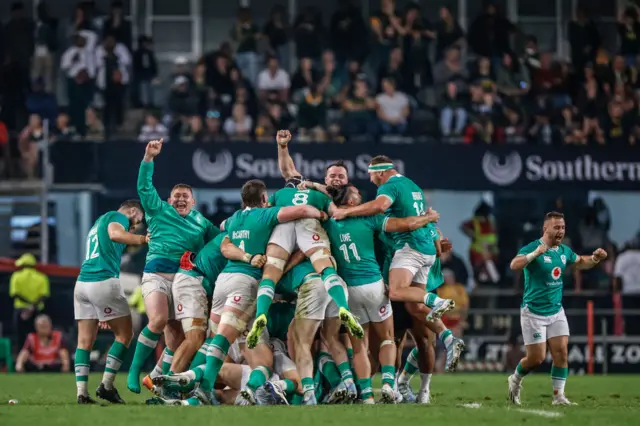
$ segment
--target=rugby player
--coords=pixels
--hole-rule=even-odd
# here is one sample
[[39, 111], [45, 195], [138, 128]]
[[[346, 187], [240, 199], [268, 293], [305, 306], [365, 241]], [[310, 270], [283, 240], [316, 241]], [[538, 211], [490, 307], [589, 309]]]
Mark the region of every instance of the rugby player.
[[[201, 385], [188, 400], [189, 405], [215, 404], [215, 396], [212, 391], [217, 376], [231, 344], [246, 330], [249, 320], [254, 316], [258, 284], [262, 274], [260, 269], [244, 262], [230, 260], [227, 264], [215, 283], [211, 312], [211, 318], [216, 328], [216, 334], [208, 348], [205, 374]], [[251, 180], [244, 184], [241, 190], [243, 209], [234, 213], [225, 223], [229, 241], [251, 255], [265, 253], [271, 232], [276, 225], [304, 218], [326, 219], [326, 215], [314, 207], [306, 205], [279, 208], [279, 207], [266, 208], [268, 199], [265, 184], [258, 180]]]
[[90, 230], [86, 242], [86, 257], [82, 264], [74, 290], [74, 314], [78, 324], [78, 341], [74, 359], [77, 390], [77, 404], [96, 404], [87, 391], [90, 362], [90, 354], [97, 335], [99, 321], [106, 321], [116, 337], [108, 353], [103, 378], [96, 392], [97, 397], [116, 404], [125, 404], [113, 384], [133, 334], [131, 313], [119, 280], [121, 257], [126, 245], [137, 245], [146, 244], [149, 240], [147, 236], [129, 233], [144, 220], [144, 212], [139, 200], [128, 200], [121, 204], [118, 210], [108, 212], [99, 217]]
[[[247, 337], [247, 342], [250, 348], [255, 345], [259, 336], [267, 325], [266, 315], [273, 297], [275, 286], [281, 277], [288, 258], [297, 247], [310, 259], [314, 268], [321, 276], [326, 291], [334, 301], [339, 311], [329, 313], [329, 317], [339, 317], [341, 322], [348, 328], [351, 334], [361, 338], [363, 334], [362, 329], [349, 310], [345, 283], [338, 275], [335, 269], [326, 233], [318, 220], [304, 219], [294, 222], [277, 226], [270, 239], [266, 254], [267, 258], [264, 275], [259, 285], [256, 318], [252, 329]], [[309, 205], [325, 212], [331, 212], [331, 199], [325, 194], [315, 191], [297, 189], [297, 185], [304, 180], [298, 176], [289, 178], [285, 187], [274, 194], [269, 200], [269, 205], [281, 207]], [[280, 130], [277, 135], [278, 146], [287, 145], [291, 138], [290, 131]], [[285, 177], [297, 172], [291, 161], [282, 177]]]
[[[195, 203], [191, 187], [184, 184], [178, 184], [172, 190], [168, 202], [162, 201], [152, 182], [154, 167], [154, 158], [161, 152], [163, 139], [148, 142], [144, 157], [141, 163], [138, 177], [137, 188], [145, 214], [148, 230], [152, 236], [141, 283], [148, 323], [139, 335], [133, 360], [128, 376], [128, 389], [136, 393], [140, 393], [140, 371], [147, 358], [154, 350], [164, 329], [167, 348], [165, 355], [171, 356], [183, 338], [181, 324], [173, 321], [172, 284], [174, 276], [179, 268], [179, 261], [185, 251], [197, 252], [221, 231], [201, 214], [192, 209]], [[170, 368], [171, 363], [163, 363], [162, 373]], [[152, 375], [161, 374], [156, 367]], [[185, 325], [191, 324], [187, 318]]]
[[[439, 298], [436, 294], [425, 292], [429, 269], [436, 259], [436, 249], [433, 243], [434, 237], [430, 231], [424, 228], [420, 228], [411, 232], [397, 233], [393, 234], [395, 249], [389, 272], [389, 296], [392, 301], [422, 303], [432, 309], [427, 316], [428, 321], [439, 319], [444, 313], [454, 308], [455, 304], [453, 300]], [[425, 214], [426, 208], [423, 192], [413, 181], [397, 172], [391, 159], [383, 155], [373, 157], [368, 168], [372, 183], [379, 187], [376, 199], [358, 206], [333, 210], [332, 217], [338, 221], [351, 216], [369, 216], [386, 213], [392, 217], [405, 217]]]
[[606, 251], [601, 248], [596, 249], [591, 255], [578, 256], [567, 246], [562, 243], [565, 233], [565, 225], [564, 214], [557, 212], [550, 212], [545, 215], [541, 238], [521, 248], [510, 264], [511, 269], [515, 271], [524, 270], [524, 291], [521, 309], [521, 328], [526, 350], [525, 356], [519, 363], [515, 371], [508, 379], [510, 402], [520, 406], [520, 394], [524, 377], [544, 362], [548, 346], [553, 361], [551, 372], [553, 392], [552, 405], [572, 405], [565, 395], [564, 391], [568, 372], [568, 348], [569, 326], [562, 304], [563, 278], [566, 267], [573, 265], [579, 269], [591, 269], [607, 257]]
[[[367, 346], [369, 326], [373, 329], [379, 343], [379, 358], [382, 374], [382, 403], [394, 403], [397, 399], [394, 391], [395, 379], [396, 346], [394, 341], [392, 309], [375, 255], [375, 233], [390, 232], [410, 232], [438, 220], [439, 216], [436, 212], [429, 209], [424, 215], [404, 218], [393, 218], [382, 215], [354, 217], [337, 222], [333, 219], [325, 223], [340, 275], [347, 283], [349, 294], [349, 304], [365, 330], [365, 339], [361, 340], [352, 339], [355, 371], [359, 378], [362, 401], [367, 404], [374, 403], [371, 382], [371, 366], [369, 359]], [[347, 208], [360, 205], [362, 200], [359, 192], [353, 184], [340, 187], [329, 187], [335, 205], [339, 208]]]

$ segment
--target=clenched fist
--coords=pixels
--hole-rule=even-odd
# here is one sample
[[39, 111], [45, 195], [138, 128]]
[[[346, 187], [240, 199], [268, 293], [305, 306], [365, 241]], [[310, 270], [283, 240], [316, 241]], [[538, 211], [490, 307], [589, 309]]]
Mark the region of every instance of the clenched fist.
[[153, 140], [149, 142], [146, 146], [145, 151], [145, 155], [144, 157], [145, 161], [150, 161], [158, 155], [162, 149], [163, 139], [158, 139], [160, 140]]
[[292, 137], [292, 136], [289, 130], [280, 130], [277, 132], [276, 139], [277, 143], [282, 147], [286, 147], [290, 141]]
[[265, 256], [261, 254], [256, 254], [258, 255], [253, 256], [250, 262], [251, 266], [258, 268], [262, 268], [266, 262], [266, 256]]

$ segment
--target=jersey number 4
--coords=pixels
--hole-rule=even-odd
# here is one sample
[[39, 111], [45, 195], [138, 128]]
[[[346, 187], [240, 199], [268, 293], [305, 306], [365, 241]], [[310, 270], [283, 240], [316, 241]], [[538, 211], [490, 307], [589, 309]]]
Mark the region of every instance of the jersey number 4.
[[349, 251], [351, 251], [353, 257], [356, 261], [360, 261], [361, 259], [358, 253], [355, 243], [348, 244], [350, 245], [344, 244], [340, 245], [339, 248], [343, 255], [346, 262], [349, 263], [351, 262]]
[[86, 255], [85, 260], [93, 259], [99, 257], [100, 255], [98, 252], [99, 247], [99, 243], [97, 233], [90, 233], [87, 239], [86, 250]]

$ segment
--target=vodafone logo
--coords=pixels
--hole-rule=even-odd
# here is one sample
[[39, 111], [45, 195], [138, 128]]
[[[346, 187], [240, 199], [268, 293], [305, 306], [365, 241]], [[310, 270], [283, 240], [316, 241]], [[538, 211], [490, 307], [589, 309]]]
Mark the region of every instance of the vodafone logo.
[[233, 298], [233, 302], [237, 304], [240, 302], [241, 298], [241, 296], [234, 296]]
[[182, 312], [183, 308], [182, 304], [178, 304], [177, 308], [178, 312]]
[[554, 280], [558, 280], [560, 278], [561, 274], [561, 268], [559, 267], [554, 267], [551, 273], [552, 277]]
[[384, 306], [381, 306], [379, 310], [380, 314], [384, 314], [387, 310], [387, 309], [386, 305], [382, 305]]
[[112, 308], [108, 307], [107, 306], [104, 310], [104, 314], [107, 315], [111, 314], [113, 312]]
[[316, 232], [312, 237], [313, 241], [319, 241], [320, 237]]

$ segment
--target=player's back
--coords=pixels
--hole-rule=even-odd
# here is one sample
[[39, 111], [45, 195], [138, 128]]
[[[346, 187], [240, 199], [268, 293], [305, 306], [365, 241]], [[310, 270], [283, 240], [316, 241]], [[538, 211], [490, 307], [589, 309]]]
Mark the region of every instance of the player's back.
[[376, 260], [375, 241], [375, 233], [383, 231], [386, 218], [380, 215], [365, 217], [349, 217], [341, 221], [329, 220], [324, 225], [329, 237], [334, 257], [338, 265], [338, 273], [349, 286], [355, 286], [373, 283], [381, 279], [380, 267]]
[[299, 264], [295, 266], [285, 274], [282, 277], [276, 285], [275, 293], [283, 295], [296, 295], [296, 290], [304, 283], [306, 278], [312, 274], [317, 274], [311, 262], [307, 258]]
[[203, 274], [204, 278], [203, 285], [207, 291], [207, 294], [211, 294], [212, 289], [207, 287], [212, 285], [227, 264], [227, 260], [223, 255], [220, 246], [227, 234], [225, 231], [206, 244], [200, 252], [196, 256], [194, 263], [197, 269]]
[[[385, 196], [393, 202], [384, 214], [388, 216], [398, 218], [403, 218], [411, 216], [420, 216], [425, 214], [428, 207], [424, 197], [422, 189], [415, 184], [412, 180], [400, 174], [397, 174], [390, 177], [388, 181], [379, 187], [377, 196]], [[436, 253], [433, 241], [433, 236], [429, 229], [423, 227], [410, 232], [401, 232], [391, 234], [398, 250], [406, 245], [424, 254], [431, 255]]]
[[[278, 223], [277, 215], [280, 207], [271, 207], [267, 208], [247, 208], [235, 212], [225, 223], [225, 228], [228, 237], [232, 243], [247, 253], [253, 255], [265, 253], [273, 229]], [[225, 273], [242, 273], [260, 279], [262, 270], [244, 262], [238, 261], [230, 260], [224, 269]]]
[[86, 254], [80, 270], [78, 281], [85, 282], [97, 282], [119, 277], [121, 257], [127, 245], [112, 241], [109, 236], [108, 227], [110, 223], [117, 223], [123, 226], [124, 229], [128, 231], [130, 224], [129, 219], [122, 213], [115, 211], [111, 211], [104, 214], [97, 219], [88, 234], [86, 241]]
[[328, 212], [329, 205], [331, 204], [331, 199], [325, 194], [319, 191], [313, 190], [301, 190], [294, 188], [282, 188], [272, 195], [269, 199], [269, 204], [273, 206], [282, 207], [309, 205], [314, 207], [321, 211]]

